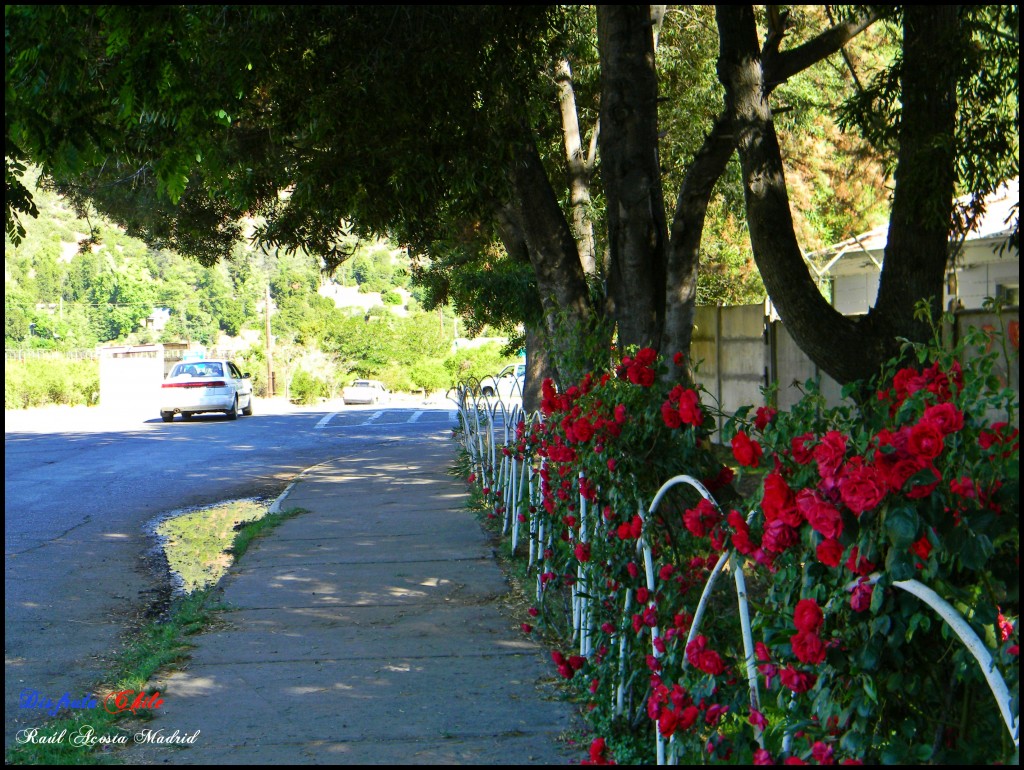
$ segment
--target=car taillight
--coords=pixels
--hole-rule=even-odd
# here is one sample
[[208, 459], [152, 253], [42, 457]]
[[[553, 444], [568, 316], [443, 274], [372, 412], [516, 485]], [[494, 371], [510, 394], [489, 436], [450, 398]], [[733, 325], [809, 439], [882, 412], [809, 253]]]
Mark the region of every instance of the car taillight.
[[226, 387], [227, 383], [224, 381], [203, 381], [201, 382], [191, 382], [169, 383], [164, 383], [161, 388], [187, 388]]

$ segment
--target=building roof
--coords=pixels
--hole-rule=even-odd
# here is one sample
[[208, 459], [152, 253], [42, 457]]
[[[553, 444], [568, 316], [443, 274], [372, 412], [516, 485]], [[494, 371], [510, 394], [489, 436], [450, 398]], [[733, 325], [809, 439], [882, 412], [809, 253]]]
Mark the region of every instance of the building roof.
[[[968, 233], [964, 241], [965, 258], [970, 250], [972, 263], [999, 259], [997, 246], [1003, 243], [1016, 229], [1019, 200], [1019, 177], [1006, 182], [985, 199], [985, 213], [974, 230]], [[815, 274], [820, 278], [830, 274], [846, 273], [859, 273], [870, 266], [880, 271], [887, 240], [889, 223], [885, 224], [819, 251], [806, 255], [805, 259]], [[969, 203], [971, 196], [964, 196], [958, 199], [959, 203]]]

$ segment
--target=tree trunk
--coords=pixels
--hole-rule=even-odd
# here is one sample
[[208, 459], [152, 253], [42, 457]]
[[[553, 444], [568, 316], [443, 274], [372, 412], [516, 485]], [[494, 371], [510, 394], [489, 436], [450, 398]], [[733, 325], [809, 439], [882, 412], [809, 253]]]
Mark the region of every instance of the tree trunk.
[[[541, 402], [541, 387], [544, 379], [550, 378], [558, 382], [559, 376], [550, 352], [551, 344], [542, 324], [527, 318], [524, 323], [526, 359], [526, 372], [523, 395], [523, 408], [529, 414], [539, 409]], [[519, 214], [510, 204], [497, 209], [495, 215], [499, 236], [506, 251], [511, 259], [526, 263], [530, 262], [529, 248]]]
[[[886, 358], [898, 352], [897, 336], [920, 337], [920, 331], [907, 324], [915, 301], [936, 285], [941, 293], [947, 227], [918, 223], [928, 234], [930, 249], [935, 250], [936, 234], [941, 230], [941, 260], [933, 256], [921, 263], [921, 250], [908, 248], [907, 241], [922, 236], [906, 229], [910, 221], [899, 215], [895, 202], [882, 280], [889, 294], [878, 297], [881, 308], [860, 321], [844, 318], [825, 301], [810, 275], [794, 233], [781, 156], [768, 99], [771, 84], [767, 82], [759, 53], [753, 10], [751, 6], [717, 6], [721, 46], [719, 77], [726, 89], [726, 110], [736, 125], [749, 227], [755, 260], [770, 297], [787, 329], [800, 348], [822, 369], [842, 384], [874, 375]], [[904, 67], [915, 71], [915, 80], [905, 81], [903, 120], [916, 128], [902, 134], [896, 179], [936, 178], [920, 167], [927, 162], [951, 167], [953, 155], [920, 150], [933, 144], [950, 147], [949, 122], [941, 118], [949, 108], [952, 80], [933, 76], [945, 69], [938, 65], [944, 51], [935, 41], [945, 39], [943, 15], [920, 7], [908, 15], [933, 19], [935, 24], [907, 24]], [[922, 199], [917, 210], [949, 211], [952, 204], [951, 189], [925, 189], [918, 184], [908, 186]], [[927, 104], [934, 110], [926, 119], [920, 113]], [[910, 86], [919, 90], [917, 94], [906, 93]], [[899, 286], [892, 276], [902, 276]]]
[[[695, 315], [700, 249], [707, 208], [716, 183], [721, 176], [735, 148], [735, 139], [731, 123], [726, 116], [720, 116], [688, 170], [679, 193], [672, 225], [668, 252], [666, 298], [666, 321], [660, 350], [669, 358], [668, 379], [693, 381], [693, 372], [689, 354]], [[671, 360], [676, 352], [684, 353], [684, 361], [678, 366]]]
[[950, 61], [957, 46], [953, 39], [958, 29], [957, 6], [912, 6], [904, 8], [903, 68], [901, 78], [902, 117], [899, 130], [900, 155], [897, 168], [889, 230], [877, 300], [870, 321], [911, 339], [926, 341], [932, 335], [928, 325], [914, 320], [914, 304], [919, 300], [930, 300], [933, 318], [937, 319], [942, 310], [945, 268], [948, 260], [954, 186], [956, 93], [954, 75]]
[[546, 332], [552, 344], [550, 350], [562, 376], [562, 361], [571, 356], [574, 342], [578, 334], [589, 334], [593, 327], [594, 313], [575, 241], [544, 168], [534, 143], [530, 140], [522, 143], [518, 157], [510, 170], [514, 199], [513, 208], [536, 275], [537, 286], [544, 312]]
[[[689, 355], [695, 314], [700, 249], [707, 208], [716, 183], [724, 171], [736, 145], [736, 133], [729, 113], [719, 116], [686, 174], [677, 201], [669, 241], [666, 298], [666, 320], [661, 349], [668, 357], [682, 351], [685, 359], [680, 367], [670, 362], [667, 376], [671, 380], [692, 380], [693, 374]], [[840, 50], [842, 46], [878, 19], [876, 10], [868, 9], [834, 26], [793, 49], [783, 52], [779, 50], [787, 28], [780, 17], [776, 17], [762, 52], [766, 89], [770, 90], [794, 75]]]
[[570, 198], [574, 230], [577, 241], [580, 260], [585, 275], [596, 278], [598, 274], [596, 256], [596, 248], [593, 223], [589, 215], [588, 209], [591, 201], [590, 185], [595, 159], [596, 142], [592, 145], [588, 156], [584, 153], [570, 65], [567, 60], [561, 60], [557, 66], [555, 76], [558, 90], [564, 145], [569, 174]]
[[665, 281], [667, 233], [657, 148], [657, 87], [651, 18], [649, 6], [597, 6], [599, 52], [601, 63], [601, 137], [602, 176], [608, 202], [608, 238], [610, 253], [608, 288], [612, 316], [617, 324], [620, 347], [659, 345], [665, 316]]
[[560, 381], [552, 360], [548, 353], [549, 343], [542, 329], [526, 325], [526, 371], [523, 396], [523, 409], [528, 415], [540, 409], [542, 398], [542, 384], [544, 380], [549, 378], [556, 382]]

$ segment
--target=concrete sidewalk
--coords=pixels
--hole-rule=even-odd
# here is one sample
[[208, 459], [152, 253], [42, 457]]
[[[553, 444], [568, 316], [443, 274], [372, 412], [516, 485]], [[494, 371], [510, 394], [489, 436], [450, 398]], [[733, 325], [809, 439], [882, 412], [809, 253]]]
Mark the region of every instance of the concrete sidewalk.
[[465, 486], [447, 473], [456, 454], [449, 438], [439, 436], [384, 443], [311, 469], [291, 487], [281, 507], [307, 509], [254, 544], [223, 582], [224, 600], [235, 609], [222, 615], [226, 624], [196, 638], [197, 647], [183, 669], [156, 683], [165, 702], [147, 726], [164, 736], [200, 733], [188, 747], [140, 743], [121, 755], [127, 762], [189, 764], [569, 764], [584, 758], [585, 747], [558, 741], [564, 732], [578, 726], [572, 705], [558, 699], [547, 654], [501, 612], [500, 600], [508, 588], [483, 531], [465, 508]]

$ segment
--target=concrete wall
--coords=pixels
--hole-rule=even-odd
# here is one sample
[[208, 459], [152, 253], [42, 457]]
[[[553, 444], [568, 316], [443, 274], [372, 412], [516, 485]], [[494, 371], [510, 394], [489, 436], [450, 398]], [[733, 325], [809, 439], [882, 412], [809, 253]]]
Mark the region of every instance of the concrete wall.
[[100, 383], [99, 406], [106, 408], [115, 408], [132, 411], [152, 411], [152, 417], [158, 417], [160, 388], [164, 377], [164, 354], [162, 345], [100, 349]]
[[761, 404], [764, 400], [760, 391], [768, 382], [769, 350], [765, 330], [765, 309], [763, 305], [735, 307], [701, 307], [697, 309], [691, 353], [697, 365], [697, 380], [716, 400], [724, 412], [730, 413], [747, 404]]
[[[817, 379], [829, 405], [836, 406], [842, 402], [840, 384], [818, 369], [796, 345], [780, 321], [771, 321], [766, 315], [764, 305], [737, 307], [698, 307], [691, 351], [697, 366], [697, 380], [713, 397], [728, 415], [744, 405], [765, 405], [762, 389], [770, 383], [778, 383], [776, 407], [783, 410], [790, 408], [802, 397], [805, 382]], [[1012, 340], [1019, 340], [1019, 310], [1005, 311], [1002, 320], [993, 313], [978, 310], [962, 311], [956, 314], [956, 328], [949, 331], [958, 340], [969, 326], [1002, 331], [1006, 335], [1009, 363], [1002, 355], [995, 372], [1003, 384], [1019, 392], [1019, 349]], [[984, 349], [968, 351], [968, 356], [982, 354]]]
[[1011, 285], [1019, 287], [1019, 261], [1007, 259], [1002, 261], [975, 265], [957, 270], [958, 296], [966, 309], [981, 309], [985, 298], [997, 296], [999, 286]]

